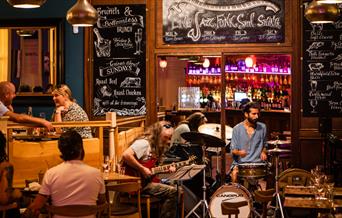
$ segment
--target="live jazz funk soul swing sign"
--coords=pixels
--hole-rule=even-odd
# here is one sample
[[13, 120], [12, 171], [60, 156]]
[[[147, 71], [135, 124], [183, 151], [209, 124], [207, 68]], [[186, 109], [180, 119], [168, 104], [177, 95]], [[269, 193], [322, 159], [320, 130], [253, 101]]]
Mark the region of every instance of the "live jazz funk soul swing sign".
[[146, 114], [146, 102], [145, 98], [146, 94], [145, 86], [146, 82], [146, 63], [145, 24], [145, 17], [146, 9], [145, 5], [107, 5], [95, 6], [99, 16], [99, 18], [93, 29], [94, 34], [93, 41], [94, 50], [93, 79], [93, 85], [94, 89], [93, 94], [94, 98], [93, 103], [93, 116], [103, 116], [107, 111], [115, 112], [120, 116], [133, 116]]
[[232, 0], [228, 1], [220, 0], [163, 0], [163, 39], [166, 44], [187, 44], [230, 43], [279, 42], [284, 42], [284, 0]]

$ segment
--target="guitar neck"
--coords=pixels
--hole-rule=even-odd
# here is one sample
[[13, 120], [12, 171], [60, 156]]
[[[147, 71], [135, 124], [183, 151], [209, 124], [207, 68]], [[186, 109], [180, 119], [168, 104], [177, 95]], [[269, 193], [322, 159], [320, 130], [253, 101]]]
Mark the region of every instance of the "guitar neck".
[[164, 166], [155, 167], [151, 169], [152, 173], [152, 174], [156, 174], [166, 172], [169, 170], [169, 167], [173, 166], [177, 168], [181, 166], [188, 165], [191, 161], [192, 160], [187, 160], [185, 161], [177, 162], [172, 164], [162, 165]]

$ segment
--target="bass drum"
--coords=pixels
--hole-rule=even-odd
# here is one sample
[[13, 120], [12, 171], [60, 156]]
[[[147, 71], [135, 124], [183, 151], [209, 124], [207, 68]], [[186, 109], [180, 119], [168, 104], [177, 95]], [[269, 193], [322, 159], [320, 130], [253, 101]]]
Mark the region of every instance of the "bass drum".
[[235, 183], [231, 183], [231, 184], [221, 186], [212, 196], [209, 205], [209, 209], [211, 216], [211, 217], [220, 218], [226, 218], [228, 214], [222, 214], [224, 213], [222, 209], [222, 206], [223, 208], [225, 202], [235, 203], [239, 202], [239, 204], [244, 206], [239, 207], [239, 217], [243, 217], [245, 218], [250, 217], [250, 215], [252, 207], [252, 197], [248, 190], [243, 186], [239, 184]]

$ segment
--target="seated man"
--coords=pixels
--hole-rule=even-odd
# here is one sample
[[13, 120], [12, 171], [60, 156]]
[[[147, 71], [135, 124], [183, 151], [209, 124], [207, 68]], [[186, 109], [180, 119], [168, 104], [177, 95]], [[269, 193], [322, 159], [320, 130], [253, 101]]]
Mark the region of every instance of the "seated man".
[[[13, 202], [18, 200], [21, 196], [21, 192], [19, 190], [15, 189], [12, 188], [13, 174], [14, 170], [12, 164], [8, 162], [8, 157], [5, 150], [6, 146], [6, 139], [3, 133], [0, 130], [0, 205], [5, 205]], [[11, 210], [6, 212], [6, 215], [11, 218], [20, 217], [19, 210], [20, 209], [15, 209], [17, 210]]]
[[[142, 194], [148, 194], [160, 198], [163, 202], [161, 209], [161, 213], [160, 217], [167, 218], [176, 218], [176, 213], [177, 191], [175, 187], [169, 185], [153, 182], [149, 179], [152, 177], [152, 171], [147, 166], [149, 162], [151, 163], [155, 160], [161, 158], [170, 141], [173, 130], [170, 124], [166, 121], [162, 121], [154, 124], [148, 128], [142, 136], [134, 140], [130, 147], [125, 150], [122, 157], [125, 164], [132, 168], [145, 179], [149, 181], [143, 184], [144, 186], [142, 189]], [[176, 169], [170, 169], [170, 171], [174, 171]], [[126, 172], [129, 170], [126, 168]]]
[[53, 128], [52, 124], [48, 121], [47, 120], [35, 117], [29, 116], [25, 114], [18, 114], [13, 111], [12, 102], [12, 101], [16, 96], [15, 91], [15, 87], [12, 83], [7, 81], [2, 81], [4, 82], [0, 82], [0, 117], [3, 116], [8, 116], [9, 120], [20, 123], [34, 123], [45, 127], [49, 130], [52, 130]]
[[[39, 214], [39, 209], [43, 207], [49, 198], [51, 198], [51, 202], [53, 206], [74, 205], [76, 204], [81, 205], [93, 205], [105, 203], [105, 187], [101, 172], [97, 169], [89, 166], [82, 161], [84, 158], [84, 152], [82, 138], [76, 131], [72, 130], [73, 131], [68, 131], [62, 134], [58, 142], [58, 147], [61, 153], [61, 157], [64, 161], [64, 162], [48, 170], [44, 176], [42, 185], [36, 198], [25, 213], [31, 214], [29, 213]], [[57, 218], [58, 216], [53, 217]]]
[[231, 148], [234, 160], [232, 165], [233, 169], [231, 174], [232, 182], [237, 182], [238, 168], [238, 164], [251, 163], [259, 163], [267, 160], [266, 145], [266, 127], [264, 123], [258, 122], [259, 117], [260, 113], [260, 107], [258, 103], [250, 102], [242, 107], [242, 111], [244, 115], [245, 120], [235, 126], [233, 129], [231, 144]]

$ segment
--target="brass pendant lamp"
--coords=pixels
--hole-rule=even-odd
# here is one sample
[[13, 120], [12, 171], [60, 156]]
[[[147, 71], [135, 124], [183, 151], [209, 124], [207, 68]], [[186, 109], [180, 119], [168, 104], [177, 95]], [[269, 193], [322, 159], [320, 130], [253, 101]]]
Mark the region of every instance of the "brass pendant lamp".
[[315, 0], [314, 0], [306, 7], [304, 15], [309, 22], [314, 23], [333, 23], [338, 19], [340, 12], [338, 6], [335, 4], [323, 4], [319, 3]]
[[68, 10], [66, 18], [69, 23], [74, 26], [83, 27], [91, 26], [97, 22], [98, 16], [97, 12], [93, 6], [86, 0], [77, 0], [77, 2], [73, 7]]
[[16, 8], [23, 8], [27, 9], [32, 8], [38, 8], [46, 2], [46, 0], [7, 0], [7, 2], [11, 5]]

